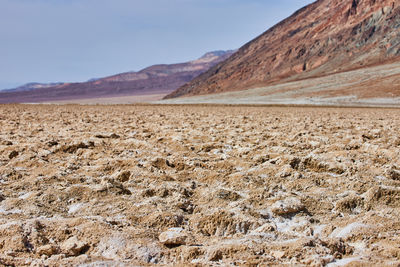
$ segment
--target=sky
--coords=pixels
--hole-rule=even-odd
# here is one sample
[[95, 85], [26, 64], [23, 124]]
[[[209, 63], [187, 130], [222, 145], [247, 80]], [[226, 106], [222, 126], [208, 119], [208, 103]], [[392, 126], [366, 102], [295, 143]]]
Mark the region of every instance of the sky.
[[312, 2], [312, 0], [0, 0], [0, 89], [12, 88], [30, 82], [79, 82], [129, 71], [137, 71], [154, 64], [167, 64], [183, 62], [195, 59], [210, 51], [236, 49], [253, 39], [281, 20], [289, 16], [298, 9]]

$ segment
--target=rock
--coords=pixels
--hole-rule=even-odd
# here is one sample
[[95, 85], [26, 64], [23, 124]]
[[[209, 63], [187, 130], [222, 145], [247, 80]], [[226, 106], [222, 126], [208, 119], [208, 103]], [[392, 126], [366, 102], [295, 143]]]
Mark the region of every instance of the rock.
[[292, 169], [290, 165], [285, 165], [277, 175], [277, 177], [284, 178], [291, 176]]
[[123, 184], [120, 182], [119, 181], [108, 178], [101, 181], [100, 186], [96, 191], [99, 192], [104, 192], [111, 193], [119, 195], [131, 195], [132, 193], [129, 189], [125, 188]]
[[365, 204], [367, 209], [372, 207], [377, 204], [382, 205], [386, 205], [394, 207], [398, 207], [399, 204], [400, 206], [400, 189], [396, 187], [375, 186], [370, 189], [363, 195], [364, 197]]
[[232, 212], [227, 212], [223, 210], [225, 209], [221, 209], [216, 212], [209, 215], [201, 216], [195, 224], [195, 228], [196, 232], [200, 233], [206, 236], [218, 236], [222, 237], [232, 236], [238, 234], [242, 234], [244, 235], [257, 228], [261, 226], [260, 222], [257, 220], [255, 220], [251, 217], [238, 217]]
[[397, 170], [393, 168], [387, 171], [387, 173], [389, 178], [395, 180], [400, 180], [400, 171]]
[[184, 261], [189, 262], [199, 258], [205, 254], [205, 252], [202, 247], [184, 246], [181, 250], [182, 252], [181, 257], [182, 257]]
[[344, 173], [345, 173], [346, 169], [343, 165], [336, 162], [329, 162], [326, 164], [328, 171], [335, 174], [340, 175]]
[[53, 140], [48, 142], [47, 143], [47, 144], [49, 147], [53, 147], [58, 145], [59, 144], [58, 141]]
[[305, 207], [299, 199], [294, 197], [290, 197], [276, 202], [271, 206], [271, 210], [274, 214], [282, 216], [288, 215], [299, 212], [305, 209]]
[[99, 134], [95, 135], [96, 138], [103, 139], [109, 138], [112, 139], [116, 139], [120, 138], [120, 136], [114, 133], [113, 133], [109, 135]]
[[146, 189], [142, 192], [142, 196], [145, 197], [152, 197], [156, 195], [156, 191], [153, 189]]
[[184, 201], [184, 202], [179, 203], [175, 206], [178, 208], [187, 213], [192, 214], [193, 214], [194, 209], [195, 207], [192, 202], [188, 201]]
[[40, 247], [36, 249], [36, 253], [40, 255], [45, 255], [50, 257], [51, 256], [57, 254], [58, 250], [59, 249], [55, 246], [51, 244], [49, 244]]
[[166, 231], [160, 234], [159, 236], [159, 240], [163, 245], [170, 246], [176, 246], [185, 245], [188, 238], [188, 236], [184, 230], [183, 228], [171, 228]]
[[297, 157], [293, 157], [295, 158], [292, 158], [289, 164], [293, 169], [298, 170], [301, 162], [301, 159]]
[[342, 228], [336, 228], [330, 235], [331, 238], [341, 238], [345, 239], [352, 236], [352, 235], [357, 233], [361, 231], [366, 228], [367, 228], [371, 227], [362, 223], [356, 222], [349, 224], [346, 226]]
[[175, 168], [175, 164], [166, 159], [161, 158], [157, 158], [151, 162], [151, 166], [152, 166], [158, 169], [163, 170], [171, 168]]
[[113, 178], [119, 181], [120, 182], [125, 182], [129, 180], [131, 175], [131, 172], [129, 171], [123, 171], [115, 173], [112, 177]]
[[185, 218], [181, 215], [177, 215], [172, 213], [166, 212], [161, 212], [153, 211], [148, 215], [143, 217], [140, 221], [141, 225], [143, 225], [146, 227], [154, 229], [164, 229], [169, 228], [180, 227], [183, 223]]
[[213, 250], [208, 253], [207, 257], [209, 261], [215, 261], [213, 262], [219, 261], [223, 259], [223, 254], [221, 250], [217, 249], [218, 250]]
[[299, 172], [295, 172], [293, 175], [293, 177], [295, 180], [300, 179], [304, 176], [300, 173]]
[[364, 200], [359, 196], [355, 195], [351, 195], [351, 196], [346, 197], [343, 199], [339, 200], [336, 204], [336, 210], [340, 212], [353, 213], [357, 213], [361, 211], [364, 207]]
[[255, 156], [253, 159], [253, 161], [257, 163], [258, 164], [262, 164], [268, 161], [269, 159], [270, 161], [270, 159], [269, 155], [257, 155], [259, 156]]
[[11, 152], [8, 157], [10, 158], [8, 159], [12, 159], [18, 156], [20, 154], [18, 152], [14, 150], [14, 151]]
[[252, 233], [267, 233], [276, 231], [276, 225], [273, 223], [267, 223], [263, 225], [254, 230]]
[[240, 199], [240, 195], [235, 192], [222, 189], [217, 192], [217, 197], [220, 199], [232, 201], [236, 201]]
[[110, 135], [109, 138], [116, 139], [120, 138], [121, 137], [117, 134], [114, 133]]
[[330, 249], [332, 255], [338, 253], [344, 255], [348, 255], [353, 253], [354, 252], [354, 248], [353, 247], [346, 244], [343, 240], [339, 239], [334, 239], [330, 238], [330, 239], [321, 240], [322, 245], [327, 248]]
[[88, 141], [86, 142], [81, 142], [76, 144], [70, 145], [66, 145], [62, 147], [61, 148], [62, 151], [66, 153], [74, 153], [79, 149], [86, 149], [93, 148], [95, 145], [93, 141]]
[[68, 256], [77, 256], [84, 253], [89, 247], [88, 243], [78, 240], [78, 238], [74, 236], [63, 242], [61, 246], [61, 251]]
[[286, 253], [285, 251], [271, 251], [271, 255], [275, 258], [277, 259], [281, 259], [284, 258], [284, 257]]
[[396, 147], [397, 146], [400, 146], [400, 138], [397, 138], [394, 143]]

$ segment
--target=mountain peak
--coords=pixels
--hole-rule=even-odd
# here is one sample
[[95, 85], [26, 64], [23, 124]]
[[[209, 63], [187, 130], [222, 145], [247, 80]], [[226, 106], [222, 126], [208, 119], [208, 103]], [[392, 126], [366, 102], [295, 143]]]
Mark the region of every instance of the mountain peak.
[[227, 54], [231, 54], [235, 52], [237, 50], [215, 50], [217, 51], [212, 51], [204, 54], [200, 59], [214, 57], [216, 56], [219, 57], [223, 56]]

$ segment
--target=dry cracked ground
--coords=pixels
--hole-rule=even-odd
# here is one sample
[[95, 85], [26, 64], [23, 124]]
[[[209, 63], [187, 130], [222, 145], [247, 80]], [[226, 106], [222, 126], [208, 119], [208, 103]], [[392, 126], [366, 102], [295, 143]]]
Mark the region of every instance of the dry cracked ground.
[[0, 116], [0, 266], [147, 266], [151, 265], [212, 266], [272, 266], [276, 265], [339, 266], [399, 266], [400, 255], [400, 109], [214, 106], [100, 106], [2, 105]]

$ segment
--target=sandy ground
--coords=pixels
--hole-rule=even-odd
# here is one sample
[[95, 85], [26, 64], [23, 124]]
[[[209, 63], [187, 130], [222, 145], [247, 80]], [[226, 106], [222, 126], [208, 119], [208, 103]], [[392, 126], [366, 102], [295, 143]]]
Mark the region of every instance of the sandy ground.
[[398, 266], [400, 262], [400, 110], [396, 109], [215, 106], [158, 106], [2, 105], [0, 115], [0, 266], [146, 266], [153, 265], [188, 266]]
[[72, 100], [52, 101], [44, 104], [86, 104], [90, 105], [101, 104], [125, 104], [142, 103], [156, 101], [160, 100], [167, 94], [154, 94], [150, 95], [142, 95], [126, 96], [116, 97], [98, 98], [82, 99]]

